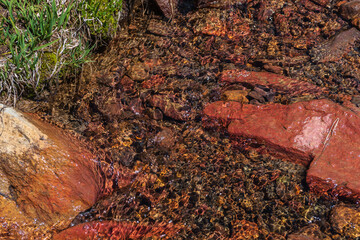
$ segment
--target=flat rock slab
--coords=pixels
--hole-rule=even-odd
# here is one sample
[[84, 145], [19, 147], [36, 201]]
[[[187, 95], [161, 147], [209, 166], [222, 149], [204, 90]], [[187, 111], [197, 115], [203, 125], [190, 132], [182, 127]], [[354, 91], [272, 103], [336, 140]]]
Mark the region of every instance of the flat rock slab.
[[307, 166], [311, 163], [307, 176], [307, 180], [312, 190], [318, 192], [329, 192], [354, 199], [360, 199], [360, 118], [356, 113], [329, 100], [324, 99], [296, 103], [288, 105], [272, 104], [259, 106], [244, 104], [237, 102], [216, 102], [208, 105], [204, 110], [205, 117], [204, 121], [216, 122], [227, 127], [228, 132], [234, 137], [249, 138], [266, 145], [274, 155], [285, 158], [290, 161]]
[[99, 196], [102, 184], [101, 176], [96, 171], [96, 156], [87, 150], [81, 142], [62, 130], [40, 120], [34, 115], [20, 113], [11, 108], [1, 105], [2, 111], [0, 115], [1, 120], [0, 127], [0, 222], [6, 231], [5, 225], [9, 227], [8, 237], [16, 239], [27, 239], [41, 228], [55, 229], [59, 230], [65, 228], [77, 214], [93, 205]]
[[294, 79], [280, 75], [267, 72], [257, 72], [242, 70], [226, 70], [222, 72], [220, 79], [221, 82], [234, 83], [240, 83], [253, 86], [254, 87], [258, 85], [266, 86], [273, 89], [277, 92], [282, 94], [286, 94], [290, 96], [309, 95], [321, 95], [324, 91], [323, 89], [313, 84], [307, 82]]
[[94, 222], [83, 223], [67, 229], [53, 236], [53, 240], [62, 240], [85, 239], [151, 239], [155, 238], [156, 239], [163, 238], [168, 239], [175, 236], [179, 228], [171, 224], [165, 224], [143, 225], [135, 223], [127, 222], [105, 221], [92, 221]]

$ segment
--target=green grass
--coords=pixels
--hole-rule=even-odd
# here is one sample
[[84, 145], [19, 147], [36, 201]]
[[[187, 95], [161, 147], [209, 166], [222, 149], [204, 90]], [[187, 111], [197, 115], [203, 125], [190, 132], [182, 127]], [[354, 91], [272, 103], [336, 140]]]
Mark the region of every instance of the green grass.
[[21, 95], [36, 96], [46, 86], [53, 81], [57, 81], [65, 68], [73, 70], [74, 74], [88, 61], [93, 47], [88, 44], [85, 39], [91, 39], [85, 34], [89, 32], [100, 39], [109, 38], [115, 35], [118, 25], [117, 16], [121, 10], [122, 1], [100, 1], [86, 0], [74, 1], [70, 0], [63, 4], [58, 0], [0, 0], [0, 7], [7, 12], [7, 16], [0, 16], [0, 48], [8, 50], [0, 55], [0, 95], [5, 103], [12, 102], [13, 106]]
[[86, 0], [80, 3], [80, 12], [82, 17], [86, 23], [90, 31], [90, 34], [101, 40], [106, 40], [110, 38], [115, 35], [118, 25], [118, 20], [120, 17], [122, 6], [122, 0]]

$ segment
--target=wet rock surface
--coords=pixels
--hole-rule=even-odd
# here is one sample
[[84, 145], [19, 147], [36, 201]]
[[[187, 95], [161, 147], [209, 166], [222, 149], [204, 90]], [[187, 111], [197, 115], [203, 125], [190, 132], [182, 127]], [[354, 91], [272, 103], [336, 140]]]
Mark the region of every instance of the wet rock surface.
[[[272, 89], [276, 92], [292, 96], [298, 96], [306, 94], [321, 95], [323, 90], [315, 85], [307, 82], [289, 78], [284, 76], [267, 72], [257, 72], [242, 70], [243, 71], [235, 70], [227, 70], [222, 73], [220, 80], [221, 82], [234, 83], [241, 83], [248, 86], [251, 85], [252, 87], [259, 86], [263, 86]], [[255, 88], [256, 89], [259, 93], [261, 89]]]
[[[176, 14], [166, 18], [158, 5], [151, 9], [135, 8], [130, 23], [109, 45], [106, 51], [96, 56], [93, 63], [85, 68], [76, 88], [70, 83], [63, 82], [51, 106], [43, 105], [36, 111], [47, 119], [77, 131], [102, 153], [101, 170], [107, 178], [102, 190], [107, 193], [88, 210], [78, 215], [68, 227], [82, 228], [87, 222], [112, 221], [127, 222], [135, 227], [173, 224], [179, 226], [176, 239], [285, 239], [292, 235], [344, 239], [351, 237], [339, 229], [331, 221], [332, 207], [340, 202], [349, 205], [349, 200], [357, 197], [346, 188], [334, 190], [322, 181], [321, 175], [333, 174], [328, 167], [322, 167], [322, 172], [312, 171], [319, 179], [307, 177], [308, 164], [318, 154], [314, 146], [322, 145], [334, 123], [338, 122], [335, 131], [331, 131], [329, 145], [338, 135], [347, 138], [353, 133], [337, 131], [344, 115], [354, 116], [358, 113], [359, 79], [359, 45], [355, 23], [341, 15], [340, 5], [350, 1], [309, 0], [279, 1], [217, 1], [203, 0], [196, 4], [179, 0]], [[302, 116], [294, 108], [290, 115], [286, 111], [294, 106], [304, 106], [310, 103], [322, 103], [331, 107], [318, 116], [315, 107], [307, 111], [310, 117], [321, 117], [313, 122], [316, 127], [315, 136], [307, 128], [297, 142], [305, 144], [305, 149], [289, 145], [286, 131], [278, 126], [272, 109], [282, 116], [286, 124], [295, 116]], [[264, 116], [247, 125], [255, 130], [256, 125], [264, 127], [258, 131], [263, 133], [271, 122], [275, 132], [268, 131], [267, 141], [257, 142], [250, 138], [233, 138], [223, 125], [232, 122], [241, 109], [254, 117], [261, 112]], [[231, 106], [237, 106], [236, 111], [229, 111], [223, 120], [213, 121], [204, 129], [203, 109], [222, 100]], [[252, 79], [248, 78], [230, 77], [232, 73], [250, 72]], [[284, 141], [270, 144], [270, 138], [283, 134]], [[122, 184], [125, 170], [131, 173], [126, 185]], [[231, 123], [237, 131], [246, 131], [237, 123]], [[345, 155], [340, 143], [337, 149], [343, 160]], [[328, 144], [323, 154], [333, 157]], [[291, 160], [302, 164], [284, 161], [286, 153]], [[344, 126], [352, 126], [352, 121], [345, 121]], [[321, 230], [311, 227], [309, 223], [316, 224]], [[77, 94], [68, 94], [75, 88]], [[349, 178], [354, 183], [355, 174]], [[229, 81], [222, 81], [227, 74]], [[331, 175], [342, 182], [338, 175]]]
[[[99, 197], [102, 183], [101, 177], [96, 168], [96, 157], [85, 148], [80, 141], [45, 122], [41, 121], [32, 115], [23, 115], [12, 108], [2, 106], [0, 152], [1, 159], [0, 170], [1, 181], [0, 188], [0, 201], [1, 223], [4, 228], [0, 232], [0, 236], [6, 236], [6, 230], [10, 230], [8, 237], [22, 239], [28, 238], [34, 235], [36, 231], [41, 232], [47, 230], [46, 227], [50, 228], [61, 229], [65, 228], [77, 214], [93, 205]], [[10, 228], [17, 225], [18, 229]]]
[[242, 138], [255, 140], [258, 144], [264, 144], [270, 148], [272, 153], [293, 162], [307, 166], [312, 162], [306, 177], [311, 190], [323, 193], [330, 192], [332, 196], [353, 198], [356, 202], [360, 199], [359, 170], [359, 144], [357, 140], [360, 135], [360, 117], [352, 111], [326, 99], [306, 102], [300, 102], [288, 105], [270, 104], [263, 106], [246, 105], [236, 102], [216, 102], [207, 106], [204, 110], [206, 125], [212, 126], [211, 120], [223, 122], [232, 136]]
[[138, 239], [155, 238], [153, 237], [162, 238], [169, 238], [174, 236], [178, 230], [170, 224], [166, 225], [142, 225], [134, 224], [127, 222], [105, 221], [100, 221], [96, 222], [91, 222], [78, 225], [65, 230], [58, 234], [54, 235], [53, 239], [56, 240], [86, 239]]
[[349, 238], [354, 239], [360, 237], [360, 212], [358, 207], [342, 205], [338, 205], [333, 208], [331, 212], [331, 223], [333, 228], [340, 234], [344, 235]]
[[320, 228], [318, 225], [314, 224], [310, 224], [301, 229], [297, 232], [289, 235], [287, 239], [290, 240], [321, 240], [321, 239], [325, 240], [330, 240], [331, 238], [322, 233]]

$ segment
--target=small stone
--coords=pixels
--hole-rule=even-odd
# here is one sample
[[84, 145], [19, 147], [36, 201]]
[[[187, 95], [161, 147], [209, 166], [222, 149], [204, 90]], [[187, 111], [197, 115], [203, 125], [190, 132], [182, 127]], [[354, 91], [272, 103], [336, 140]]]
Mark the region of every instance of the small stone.
[[160, 147], [168, 149], [175, 145], [176, 139], [176, 137], [173, 131], [174, 130], [172, 130], [168, 128], [165, 128], [157, 134], [154, 139], [154, 142]]
[[288, 235], [287, 240], [331, 240], [331, 238], [323, 233], [321, 231], [319, 226], [315, 224], [311, 224], [309, 225], [304, 227], [295, 233]]
[[171, 29], [171, 27], [163, 21], [158, 20], [154, 19], [151, 19], [148, 26], [147, 30], [151, 33], [156, 34], [154, 35], [167, 36], [172, 36], [174, 33], [174, 29]]
[[244, 103], [248, 103], [250, 101], [245, 97], [248, 95], [248, 91], [246, 90], [228, 90], [223, 93], [225, 100], [230, 101], [235, 101]]
[[148, 78], [149, 74], [146, 69], [146, 67], [144, 63], [138, 62], [131, 67], [130, 73], [129, 75], [132, 80], [137, 81], [142, 81]]
[[158, 75], [154, 75], [149, 78], [151, 79], [146, 80], [142, 83], [142, 87], [148, 89], [152, 89], [158, 87], [156, 86], [161, 86], [165, 81], [165, 77]]
[[249, 96], [250, 97], [256, 100], [260, 103], [265, 103], [265, 100], [261, 93], [260, 93], [257, 91], [252, 91], [248, 94]]
[[349, 207], [345, 205], [341, 204], [341, 205], [336, 206], [332, 209], [330, 218], [331, 224], [335, 231], [344, 236], [350, 239], [354, 239], [360, 237], [360, 209], [355, 207]]
[[176, 120], [185, 121], [192, 120], [195, 116], [195, 115], [191, 108], [183, 102], [176, 102], [172, 100], [168, 96], [162, 95], [155, 95], [151, 96], [150, 101], [149, 101], [152, 106], [157, 107], [162, 110], [163, 114], [167, 116]]
[[144, 109], [142, 105], [142, 102], [140, 98], [136, 98], [130, 101], [132, 102], [129, 103], [129, 107], [130, 109], [135, 115], [140, 116], [142, 113]]
[[157, 3], [164, 15], [168, 18], [172, 18], [176, 13], [177, 6], [178, 4], [178, 0], [156, 0]]
[[360, 0], [355, 0], [348, 2], [341, 5], [340, 8], [340, 13], [342, 17], [348, 20], [350, 20], [360, 15]]

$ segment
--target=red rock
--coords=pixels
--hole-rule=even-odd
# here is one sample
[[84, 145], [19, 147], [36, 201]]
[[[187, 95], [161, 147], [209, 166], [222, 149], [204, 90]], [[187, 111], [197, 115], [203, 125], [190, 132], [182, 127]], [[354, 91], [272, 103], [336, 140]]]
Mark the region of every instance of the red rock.
[[101, 177], [96, 171], [96, 158], [81, 142], [65, 132], [51, 125], [40, 120], [32, 114], [21, 114], [10, 108], [5, 108], [1, 116], [4, 126], [0, 142], [0, 221], [3, 226], [18, 226], [17, 230], [13, 227], [11, 235], [16, 236], [16, 231], [21, 232], [24, 238], [43, 228], [62, 229], [69, 224], [76, 215], [93, 205], [97, 200], [100, 194], [102, 183]]
[[360, 119], [358, 115], [351, 111], [342, 109], [339, 106], [338, 109], [333, 109], [333, 119], [335, 119], [332, 125], [333, 130], [329, 132], [329, 139], [323, 151], [316, 156], [309, 169], [307, 175], [307, 181], [312, 191], [318, 192], [324, 194], [329, 194], [333, 197], [344, 197], [354, 199], [358, 201], [360, 200], [360, 145]]
[[127, 222], [105, 221], [93, 221], [95, 222], [84, 223], [67, 229], [53, 236], [53, 240], [67, 240], [78, 239], [76, 240], [85, 239], [140, 239], [157, 238], [169, 239], [177, 233], [178, 230], [179, 229], [170, 224], [166, 224], [142, 225], [134, 223]]
[[163, 13], [167, 18], [171, 18], [175, 15], [177, 6], [178, 4], [178, 0], [156, 0], [157, 3]]
[[148, 89], [154, 88], [158, 86], [163, 84], [165, 82], [165, 78], [163, 76], [157, 75], [153, 75], [150, 79], [146, 80], [142, 83], [142, 87]]
[[308, 172], [307, 181], [311, 189], [316, 192], [325, 193], [329, 191], [334, 195], [360, 200], [360, 160], [360, 118], [356, 113], [329, 100], [324, 99], [296, 103], [289, 105], [272, 104], [259, 106], [250, 105], [237, 102], [216, 102], [209, 105], [204, 109], [205, 121], [219, 120], [222, 125], [228, 125], [228, 131], [233, 137], [250, 138], [266, 145], [274, 155], [279, 156], [296, 163], [307, 165], [314, 159]]
[[271, 150], [275, 151], [274, 154], [288, 159], [299, 164], [308, 165], [312, 159], [313, 151], [317, 150], [321, 145], [325, 138], [324, 136], [332, 123], [331, 119], [328, 116], [316, 111], [322, 104], [325, 100], [312, 102], [298, 103], [289, 105], [273, 104], [259, 106], [249, 105], [244, 105], [234, 102], [216, 102], [206, 107], [204, 111], [206, 115], [212, 118], [218, 118], [229, 121], [228, 130], [230, 135], [254, 139], [259, 142], [267, 145]]
[[307, 94], [320, 95], [324, 90], [310, 83], [286, 77], [281, 75], [265, 72], [255, 72], [243, 70], [225, 70], [220, 77], [220, 81], [222, 82], [247, 84], [252, 86], [261, 85], [266, 86], [273, 89], [277, 92], [282, 94], [286, 94], [290, 96], [294, 96]]
[[172, 101], [169, 97], [170, 96], [159, 95], [155, 95], [150, 98], [150, 104], [155, 107], [157, 107], [161, 109], [165, 115], [176, 120], [185, 121], [186, 121], [190, 120], [194, 118], [194, 113], [191, 108], [184, 103], [180, 103]]

